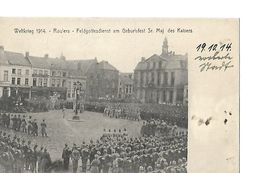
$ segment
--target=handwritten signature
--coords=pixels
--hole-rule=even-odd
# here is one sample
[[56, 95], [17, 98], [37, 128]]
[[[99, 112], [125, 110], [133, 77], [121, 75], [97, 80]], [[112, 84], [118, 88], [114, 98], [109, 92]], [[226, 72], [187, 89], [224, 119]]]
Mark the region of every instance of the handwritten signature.
[[218, 71], [222, 70], [226, 71], [228, 69], [234, 67], [234, 65], [231, 65], [231, 61], [225, 62], [227, 61], [223, 61], [221, 65], [214, 65], [210, 62], [206, 62], [202, 64], [198, 67], [200, 67], [200, 72], [211, 70], [213, 71], [220, 70]]
[[234, 65], [232, 65], [232, 61], [233, 57], [231, 57], [229, 53], [227, 53], [224, 55], [220, 55], [220, 52], [216, 52], [212, 55], [214, 56], [198, 56], [194, 59], [201, 62], [203, 62], [203, 63], [199, 65], [200, 71], [200, 72], [212, 70], [210, 71], [221, 71], [221, 70], [225, 71], [230, 68], [234, 67]]
[[232, 58], [228, 52], [227, 54], [223, 56], [219, 56], [219, 53], [221, 52], [215, 52], [213, 56], [204, 56], [206, 57], [199, 56], [194, 59], [197, 60], [202, 61], [217, 60], [231, 60]]

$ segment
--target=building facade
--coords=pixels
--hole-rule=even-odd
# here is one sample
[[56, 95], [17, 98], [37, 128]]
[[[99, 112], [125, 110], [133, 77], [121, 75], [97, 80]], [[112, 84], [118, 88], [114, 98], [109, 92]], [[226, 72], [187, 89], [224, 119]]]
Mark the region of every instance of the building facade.
[[146, 60], [143, 56], [140, 61], [137, 65], [134, 71], [134, 90], [136, 94], [137, 99], [142, 102], [149, 103], [156, 103], [163, 104], [161, 103], [172, 104], [183, 104], [184, 98], [184, 86], [188, 84], [188, 75], [187, 62], [188, 56], [186, 53], [185, 55], [175, 54], [175, 52], [168, 52], [168, 42], [166, 38], [165, 39], [162, 46], [162, 51], [160, 55], [155, 54], [150, 57]]
[[112, 99], [117, 97], [118, 90], [119, 72], [116, 68], [106, 61], [102, 61], [98, 63], [97, 62], [96, 71], [96, 75], [94, 81], [96, 81], [96, 91], [93, 92], [97, 92], [96, 93], [95, 97], [99, 99]]
[[75, 100], [75, 88], [74, 83], [79, 82], [81, 83], [81, 100], [104, 98], [113, 98], [117, 96], [119, 75], [118, 70], [106, 61], [98, 62], [96, 58], [88, 60], [66, 60], [65, 56], [62, 55], [57, 58], [51, 58], [46, 53], [43, 57], [31, 56], [28, 51], [25, 54], [7, 51], [5, 51], [3, 46], [0, 46], [0, 98], [3, 96], [9, 97], [10, 96], [20, 96], [25, 99], [29, 99], [33, 97], [45, 97], [56, 96], [60, 99]]
[[31, 80], [31, 65], [29, 61], [25, 58], [23, 54], [9, 51], [5, 51], [3, 46], [0, 46], [0, 97], [19, 97], [19, 99], [24, 98], [29, 98], [30, 84]]
[[133, 73], [120, 73], [119, 76], [118, 93], [118, 98], [120, 99], [131, 98], [133, 94], [133, 88], [134, 82], [133, 75], [134, 77]]

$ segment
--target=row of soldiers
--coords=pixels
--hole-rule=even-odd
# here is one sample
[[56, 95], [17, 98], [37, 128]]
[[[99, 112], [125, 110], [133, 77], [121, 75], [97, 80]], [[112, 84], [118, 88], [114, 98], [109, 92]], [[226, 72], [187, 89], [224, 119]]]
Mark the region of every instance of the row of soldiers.
[[[21, 116], [20, 114], [16, 115], [17, 114], [4, 113], [0, 113], [0, 125], [5, 128], [11, 129], [15, 131], [19, 131], [25, 133], [29, 134], [27, 135], [38, 136], [39, 126], [37, 120], [38, 119], [32, 119], [32, 116], [28, 116], [30, 117], [27, 120], [26, 115]], [[40, 124], [41, 137], [47, 137], [47, 129], [46, 131], [47, 125], [44, 118]]]
[[104, 108], [104, 115], [105, 115], [111, 118], [119, 118], [132, 120], [139, 121], [141, 119], [140, 116], [140, 109], [137, 107], [132, 107], [124, 105], [123, 106], [119, 105], [109, 105]]
[[169, 135], [174, 136], [178, 136], [182, 134], [187, 132], [183, 130], [181, 131], [177, 129], [179, 129], [177, 125], [176, 124], [172, 125], [173, 124], [166, 122], [168, 121], [161, 120], [157, 120], [153, 119], [151, 120], [143, 121], [143, 124], [141, 128], [141, 135], [144, 136], [167, 136]]
[[75, 144], [71, 148], [66, 144], [63, 150], [62, 156], [64, 163], [64, 169], [68, 169], [70, 158], [72, 161], [73, 173], [77, 172], [79, 159], [82, 163], [82, 172], [86, 172], [87, 168], [92, 173], [109, 173], [107, 172], [116, 173], [157, 173], [161, 172], [172, 173], [186, 173], [187, 161], [187, 136], [183, 135], [175, 138], [163, 137], [142, 137], [138, 138], [118, 137], [115, 138], [110, 136], [105, 137], [101, 140], [97, 140], [94, 144], [93, 140], [87, 145], [84, 141], [80, 147]]
[[23, 173], [26, 169], [28, 172], [35, 173], [37, 172], [42, 173], [47, 173], [49, 168], [51, 164], [51, 160], [50, 155], [47, 150], [48, 149], [41, 146], [39, 149], [37, 144], [32, 145], [31, 141], [27, 141], [27, 142], [23, 139], [19, 137], [15, 136], [12, 137], [11, 135], [6, 133], [7, 132], [0, 131], [0, 166], [4, 169], [5, 173]]

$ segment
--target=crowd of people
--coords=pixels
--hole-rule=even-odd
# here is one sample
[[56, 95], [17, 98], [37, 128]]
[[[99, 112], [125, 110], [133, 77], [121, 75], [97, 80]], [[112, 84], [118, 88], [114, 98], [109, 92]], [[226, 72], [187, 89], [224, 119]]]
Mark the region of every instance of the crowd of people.
[[178, 125], [177, 127], [176, 123], [171, 123], [163, 120], [157, 119], [158, 120], [152, 119], [151, 120], [143, 121], [143, 124], [141, 128], [141, 135], [144, 136], [164, 136], [171, 135], [178, 136], [179, 134], [184, 132], [180, 132], [176, 129], [178, 129]]
[[114, 102], [116, 103], [110, 102], [90, 102], [86, 104], [85, 105], [85, 109], [89, 111], [100, 112], [105, 113], [103, 114], [112, 118], [120, 118], [132, 120], [143, 120], [160, 119], [171, 123], [175, 123], [180, 127], [182, 127], [187, 128], [188, 124], [188, 106], [178, 105], [157, 104], [147, 103], [142, 103], [144, 104], [136, 103], [122, 103]]
[[141, 113], [141, 119], [144, 120], [158, 119], [163, 120], [169, 123], [176, 124], [180, 127], [188, 128], [188, 107], [186, 106], [178, 105], [151, 104], [142, 104], [140, 105]]
[[104, 115], [109, 116], [111, 118], [119, 118], [133, 120], [139, 121], [141, 119], [140, 115], [140, 111], [139, 107], [123, 104], [117, 103], [113, 103], [115, 104], [108, 104], [104, 109]]
[[[66, 143], [61, 155], [63, 170], [68, 171], [70, 162], [72, 162], [72, 172], [77, 173], [79, 170], [79, 162], [81, 161], [82, 172], [90, 171], [92, 173], [187, 173], [187, 134], [183, 134], [176, 136], [170, 136], [164, 137], [160, 136], [132, 137], [128, 137], [126, 129], [120, 130], [104, 130], [104, 133], [100, 139], [96, 141], [90, 140], [88, 144], [84, 142], [80, 145], [73, 144], [70, 148]], [[27, 141], [17, 136], [12, 136], [4, 131], [0, 131], [0, 163], [3, 167], [6, 173], [22, 173], [26, 170], [32, 173], [49, 173], [55, 166], [55, 162], [52, 162], [50, 155], [46, 148], [42, 146], [39, 148], [37, 144], [32, 144], [31, 141]]]
[[62, 155], [64, 165], [64, 169], [68, 170], [70, 158], [72, 162], [73, 173], [77, 173], [79, 161], [81, 160], [82, 168], [81, 172], [86, 172], [87, 169], [92, 173], [163, 173], [187, 173], [187, 134], [183, 134], [176, 136], [159, 137], [151, 136], [131, 138], [123, 133], [105, 133], [100, 139], [95, 142], [91, 141], [87, 145], [84, 141], [80, 147], [75, 144], [70, 148], [66, 143]]
[[37, 119], [32, 119], [32, 116], [29, 116], [17, 114], [12, 114], [4, 112], [2, 113], [0, 113], [0, 127], [3, 128], [7, 129], [11, 129], [15, 131], [25, 133], [31, 136], [38, 136], [39, 134], [39, 129], [41, 133], [42, 138], [43, 137], [47, 137], [47, 125], [44, 119], [42, 121], [40, 124], [37, 121]]
[[0, 172], [1, 170], [1, 166], [5, 173], [22, 173], [26, 170], [32, 173], [37, 173], [35, 172], [44, 173], [50, 172], [50, 168], [52, 163], [50, 155], [46, 148], [44, 146], [40, 146], [40, 149], [39, 147], [36, 143], [34, 144], [33, 145], [31, 141], [27, 141], [23, 138], [16, 136], [17, 135], [12, 136], [6, 132], [4, 131], [0, 131]]
[[[6, 173], [23, 173], [25, 169], [32, 173], [49, 173], [53, 169], [60, 166], [65, 172], [69, 171], [71, 165], [73, 173], [79, 172], [79, 166], [81, 165], [82, 172], [101, 173], [187, 173], [187, 132], [178, 132], [179, 127], [186, 127], [187, 115], [187, 108], [180, 106], [159, 105], [143, 104], [106, 103], [101, 106], [98, 103], [92, 110], [102, 110], [103, 114], [111, 118], [120, 118], [138, 121], [143, 120], [143, 124], [140, 132], [142, 137], [132, 137], [128, 136], [127, 129], [104, 129], [103, 134], [98, 140], [94, 141], [83, 142], [80, 145], [74, 144], [70, 146], [66, 143], [61, 154], [61, 159], [57, 161], [52, 161], [46, 147], [25, 140], [26, 135], [33, 136], [38, 136], [39, 130], [42, 136], [47, 136], [47, 126], [44, 119], [40, 124], [34, 119], [30, 116], [0, 112], [0, 149], [0, 162]], [[24, 137], [18, 137], [21, 133]], [[65, 117], [65, 113], [63, 113], [63, 118]]]

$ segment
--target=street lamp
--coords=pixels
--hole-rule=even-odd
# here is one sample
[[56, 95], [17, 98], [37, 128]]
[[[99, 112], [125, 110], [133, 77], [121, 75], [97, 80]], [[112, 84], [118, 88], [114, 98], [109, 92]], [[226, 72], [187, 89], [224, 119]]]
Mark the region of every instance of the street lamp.
[[82, 84], [78, 81], [76, 82], [74, 82], [73, 85], [76, 98], [75, 103], [76, 101], [75, 106], [75, 116], [73, 116], [73, 119], [79, 119], [78, 115], [77, 117], [78, 111], [78, 102], [79, 96], [81, 89]]

